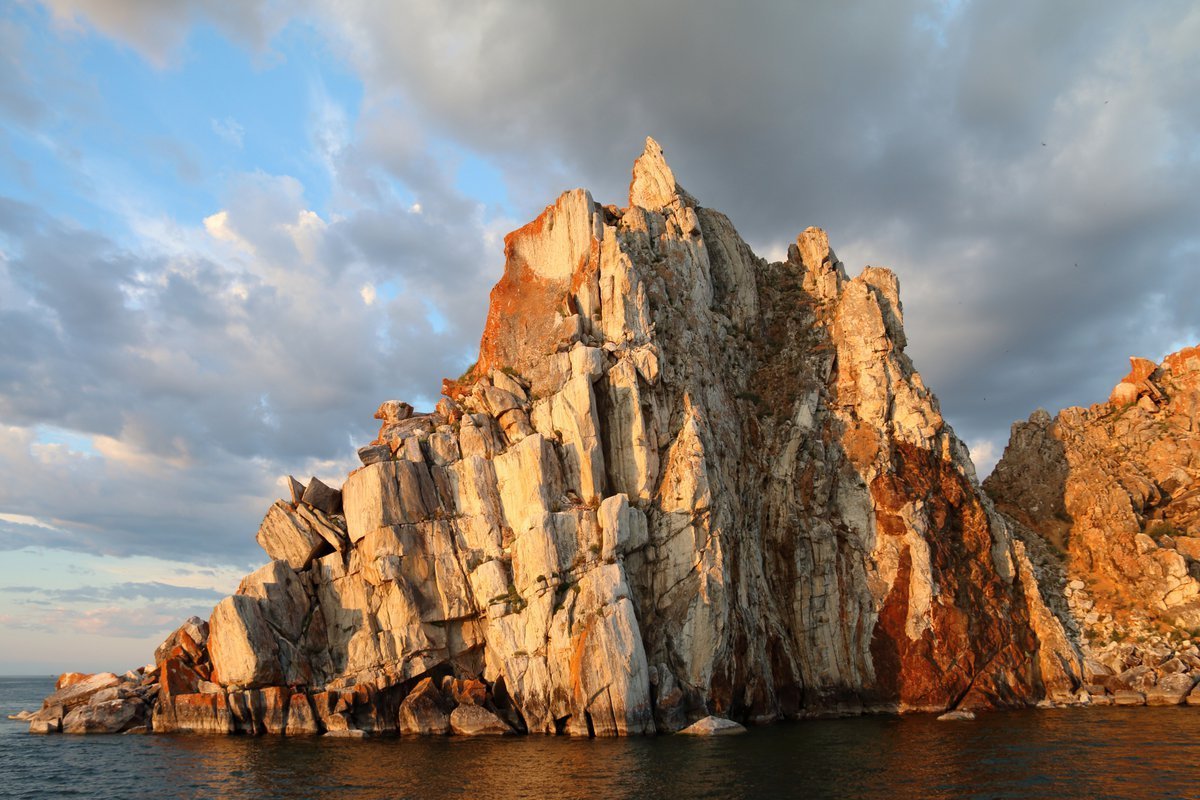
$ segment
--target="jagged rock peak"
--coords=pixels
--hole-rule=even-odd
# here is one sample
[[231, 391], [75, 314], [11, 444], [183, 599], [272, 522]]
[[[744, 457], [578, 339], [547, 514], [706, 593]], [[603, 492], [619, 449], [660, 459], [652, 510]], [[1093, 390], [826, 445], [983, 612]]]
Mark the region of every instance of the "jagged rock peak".
[[696, 201], [677, 182], [673, 172], [666, 161], [663, 149], [655, 139], [647, 137], [642, 155], [635, 160], [629, 194], [629, 205], [643, 208], [652, 211], [660, 211], [665, 207], [676, 202], [681, 202], [685, 205], [696, 206]]

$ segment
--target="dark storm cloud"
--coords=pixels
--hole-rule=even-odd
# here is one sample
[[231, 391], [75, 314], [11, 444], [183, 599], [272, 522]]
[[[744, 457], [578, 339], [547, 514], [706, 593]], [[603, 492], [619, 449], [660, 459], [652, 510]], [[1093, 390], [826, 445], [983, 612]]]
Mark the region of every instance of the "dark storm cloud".
[[602, 201], [622, 201], [629, 162], [647, 133], [661, 140], [679, 179], [704, 202], [722, 209], [760, 250], [776, 249], [810, 223], [824, 226], [853, 272], [868, 262], [892, 266], [902, 278], [913, 357], [965, 438], [1005, 438], [1008, 423], [1037, 407], [1099, 401], [1124, 373], [1127, 354], [1155, 356], [1198, 336], [1197, 239], [1200, 114], [1200, 11], [1192, 4], [933, 2], [804, 5], [616, 2], [602, 5], [499, 3], [484, 7], [432, 6], [385, 14], [354, 3], [333, 19], [375, 94], [402, 94], [440, 128], [506, 167], [512, 195], [527, 216], [566, 185], [588, 184]]

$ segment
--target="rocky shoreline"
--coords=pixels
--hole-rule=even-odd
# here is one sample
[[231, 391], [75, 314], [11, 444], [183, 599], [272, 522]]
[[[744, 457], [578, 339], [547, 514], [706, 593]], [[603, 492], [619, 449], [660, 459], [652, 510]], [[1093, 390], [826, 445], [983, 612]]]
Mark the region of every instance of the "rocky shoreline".
[[[208, 624], [193, 617], [167, 640], [173, 643], [162, 669], [153, 664], [121, 675], [64, 673], [40, 710], [12, 715], [10, 719], [28, 721], [31, 734], [132, 734], [169, 733], [357, 737], [375, 736], [485, 736], [527, 733], [510, 704], [498, 700], [483, 681], [444, 676], [439, 684], [433, 677], [422, 678], [399, 700], [396, 693], [363, 686], [312, 693], [300, 688], [274, 687], [228, 692], [201, 677], [206, 665], [192, 663], [195, 678], [188, 674], [187, 653], [205, 645]], [[1179, 652], [1165, 647], [1111, 646], [1088, 660], [1085, 682], [1071, 699], [1064, 701], [1041, 700], [1036, 708], [1135, 706], [1200, 706], [1200, 648], [1190, 645]], [[681, 730], [679, 734], [716, 735], [745, 732], [744, 725], [710, 715]], [[955, 710], [938, 716], [945, 721], [975, 720], [973, 711]]]

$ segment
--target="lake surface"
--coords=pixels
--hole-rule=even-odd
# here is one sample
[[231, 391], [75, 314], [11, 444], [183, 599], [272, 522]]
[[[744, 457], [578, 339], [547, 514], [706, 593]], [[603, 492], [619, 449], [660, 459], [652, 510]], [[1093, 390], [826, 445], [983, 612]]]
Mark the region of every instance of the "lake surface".
[[[1200, 797], [1200, 708], [1175, 708], [1034, 710], [985, 714], [972, 723], [939, 723], [931, 717], [875, 717], [790, 723], [756, 729], [743, 736], [712, 739], [667, 736], [625, 740], [582, 740], [536, 736], [499, 739], [382, 739], [361, 741], [234, 737], [138, 736], [29, 736], [23, 723], [0, 719], [0, 798], [345, 798], [352, 800], [407, 798], [766, 798], [770, 797], [907, 798], [1137, 798]], [[5, 715], [36, 706], [53, 687], [53, 678], [0, 678], [0, 710]]]

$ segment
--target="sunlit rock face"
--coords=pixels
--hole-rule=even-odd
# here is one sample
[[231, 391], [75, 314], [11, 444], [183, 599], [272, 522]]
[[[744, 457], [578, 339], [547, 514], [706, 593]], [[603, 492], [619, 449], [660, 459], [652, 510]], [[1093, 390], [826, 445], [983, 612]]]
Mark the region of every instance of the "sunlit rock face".
[[[1143, 358], [1131, 358], [1131, 372], [1115, 386], [1108, 401], [1085, 408], [1066, 408], [1053, 418], [1041, 409], [1013, 427], [1010, 442], [985, 487], [999, 509], [1024, 527], [1028, 539], [1051, 554], [1044, 587], [1070, 615], [1070, 624], [1078, 628], [1089, 655], [1118, 674], [1137, 665], [1156, 669], [1149, 686], [1159, 686], [1179, 658], [1195, 680], [1200, 674], [1200, 581], [1200, 348], [1188, 348], [1166, 357], [1160, 365]], [[1144, 675], [1139, 686], [1126, 688], [1146, 691]]]
[[[477, 365], [443, 387], [446, 398], [428, 415], [393, 400], [380, 407], [380, 437], [359, 452], [364, 464], [316, 509], [300, 484], [268, 513], [259, 540], [276, 561], [251, 576], [213, 614], [207, 649], [195, 663], [228, 698], [220, 726], [260, 731], [267, 707], [278, 709], [272, 727], [285, 729], [296, 699], [318, 729], [336, 733], [475, 729], [606, 736], [676, 731], [711, 715], [751, 723], [808, 715], [1024, 704], [1075, 689], [1079, 658], [1057, 618], [1044, 605], [1024, 550], [978, 487], [971, 463], [906, 354], [897, 277], [877, 267], [850, 279], [820, 229], [805, 229], [778, 264], [758, 259], [723, 214], [703, 207], [679, 187], [659, 145], [649, 139], [633, 170], [628, 207], [600, 206], [583, 190], [571, 191], [505, 240], [506, 270], [494, 289]], [[264, 693], [279, 685], [293, 693], [264, 705]]]

